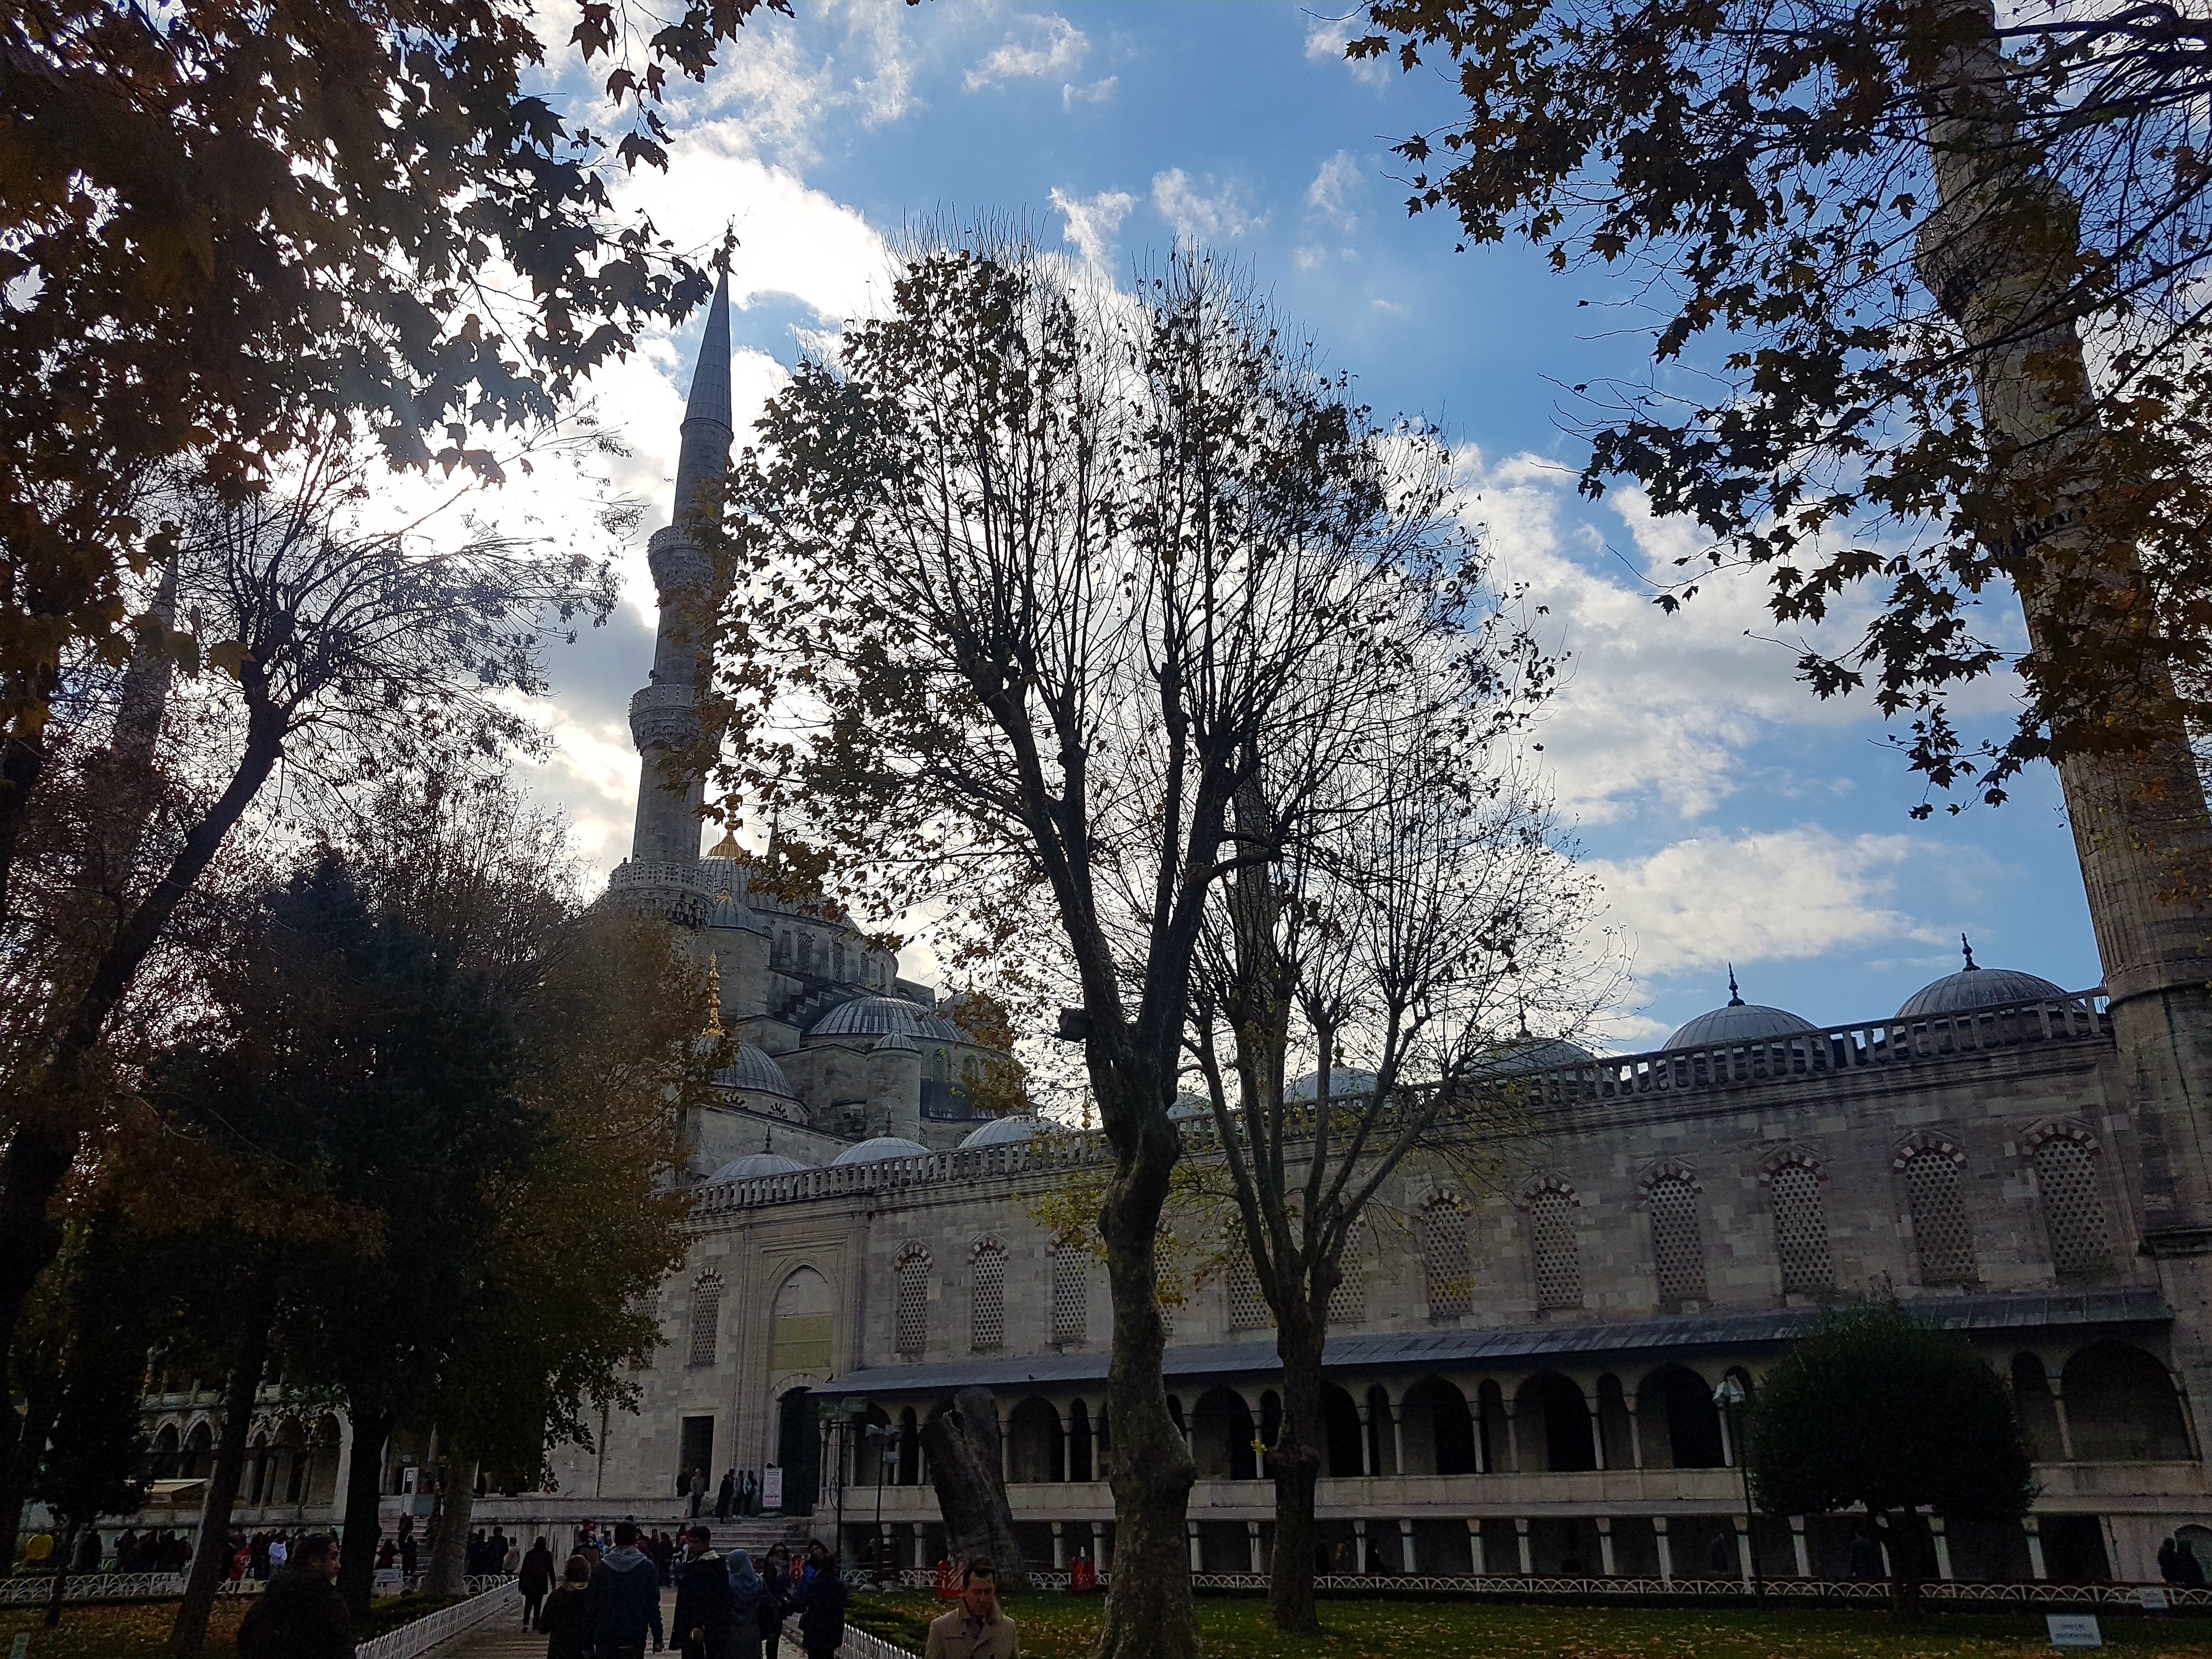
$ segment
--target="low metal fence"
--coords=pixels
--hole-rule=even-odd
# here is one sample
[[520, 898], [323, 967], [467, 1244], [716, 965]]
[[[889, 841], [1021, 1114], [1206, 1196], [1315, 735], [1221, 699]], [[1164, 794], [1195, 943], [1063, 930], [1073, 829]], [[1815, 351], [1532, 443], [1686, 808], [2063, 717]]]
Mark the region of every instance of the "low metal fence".
[[358, 1645], [355, 1659], [416, 1659], [439, 1644], [476, 1627], [504, 1613], [513, 1613], [521, 1607], [521, 1592], [517, 1580], [501, 1578], [494, 1587]]

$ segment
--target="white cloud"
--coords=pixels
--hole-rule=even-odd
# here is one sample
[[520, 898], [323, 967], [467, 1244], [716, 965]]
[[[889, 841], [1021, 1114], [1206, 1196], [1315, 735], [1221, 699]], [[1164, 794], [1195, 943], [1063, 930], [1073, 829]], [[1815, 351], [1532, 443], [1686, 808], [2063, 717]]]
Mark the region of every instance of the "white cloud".
[[1018, 28], [965, 75], [963, 85], [970, 93], [1012, 80], [1040, 78], [1066, 74], [1077, 68], [1087, 54], [1090, 42], [1083, 32], [1059, 15], [1048, 13], [1021, 19]]
[[1352, 34], [1348, 20], [1323, 18], [1314, 21], [1308, 28], [1304, 55], [1311, 62], [1341, 64], [1360, 83], [1375, 88], [1388, 85], [1392, 78], [1394, 66], [1386, 59], [1347, 60], [1344, 52]]
[[1346, 233], [1357, 227], [1360, 217], [1355, 202], [1364, 184], [1364, 173], [1361, 164], [1349, 151], [1339, 150], [1322, 163], [1305, 194], [1306, 205], [1313, 216]]
[[1115, 240], [1121, 223], [1136, 205], [1137, 198], [1126, 191], [1106, 191], [1088, 198], [1073, 197], [1054, 185], [1048, 193], [1051, 205], [1066, 218], [1064, 239], [1076, 246], [1085, 265], [1103, 269], [1115, 250]]
[[1195, 182], [1182, 168], [1175, 168], [1156, 174], [1152, 183], [1152, 198], [1155, 209], [1181, 240], [1206, 242], [1239, 237], [1266, 224], [1266, 215], [1254, 211], [1233, 180], [1217, 188], [1212, 176]]
[[1101, 105], [1112, 101], [1118, 85], [1118, 76], [1109, 76], [1085, 87], [1071, 82], [1062, 86], [1063, 108], [1072, 111], [1078, 103]]

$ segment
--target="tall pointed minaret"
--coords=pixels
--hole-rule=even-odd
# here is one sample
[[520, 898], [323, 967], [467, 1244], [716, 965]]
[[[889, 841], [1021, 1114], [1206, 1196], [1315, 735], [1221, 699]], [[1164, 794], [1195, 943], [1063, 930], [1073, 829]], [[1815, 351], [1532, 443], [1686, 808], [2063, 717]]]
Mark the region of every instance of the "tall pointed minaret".
[[641, 758], [631, 859], [615, 876], [627, 902], [696, 922], [704, 780], [686, 775], [672, 751], [694, 742], [699, 734], [696, 684], [702, 640], [711, 623], [714, 602], [710, 567], [695, 533], [700, 488], [723, 475], [732, 447], [727, 275], [717, 282], [683, 420], [672, 524], [651, 536], [647, 552], [659, 602], [659, 628], [650, 681], [630, 701], [630, 724]]

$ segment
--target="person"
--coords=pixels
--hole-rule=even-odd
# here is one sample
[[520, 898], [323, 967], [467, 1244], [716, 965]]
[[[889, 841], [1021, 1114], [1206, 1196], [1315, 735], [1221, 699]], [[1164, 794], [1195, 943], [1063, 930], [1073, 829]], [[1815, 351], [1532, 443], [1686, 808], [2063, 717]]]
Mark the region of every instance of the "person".
[[272, 1575], [268, 1589], [257, 1596], [238, 1631], [236, 1641], [240, 1659], [353, 1659], [355, 1649], [346, 1604], [336, 1586], [340, 1556], [336, 1540], [325, 1533], [307, 1536], [283, 1569]]
[[2172, 1540], [2175, 1546], [2174, 1576], [2167, 1581], [2183, 1588], [2202, 1588], [2205, 1583], [2205, 1572], [2199, 1559], [2189, 1546], [2180, 1541], [2177, 1537]]
[[1729, 1574], [1731, 1564], [1729, 1551], [1725, 1538], [1717, 1531], [1712, 1536], [1709, 1546], [1708, 1555], [1710, 1570], [1715, 1576], [1724, 1577]]
[[691, 1472], [688, 1481], [689, 1514], [690, 1518], [696, 1519], [700, 1515], [706, 1486], [705, 1474], [702, 1468], [695, 1467]]
[[777, 1659], [784, 1625], [789, 1614], [792, 1585], [790, 1553], [787, 1547], [781, 1541], [772, 1544], [764, 1558], [762, 1571], [766, 1599], [761, 1615], [764, 1659]]
[[702, 1522], [688, 1528], [684, 1535], [684, 1567], [675, 1600], [674, 1630], [685, 1659], [729, 1659], [733, 1640], [730, 1586], [726, 1565], [713, 1547], [711, 1528]]
[[1863, 1524], [1855, 1529], [1850, 1549], [1849, 1576], [1855, 1580], [1875, 1580], [1883, 1577], [1881, 1550], [1866, 1526]]
[[55, 1540], [50, 1530], [43, 1528], [32, 1535], [23, 1549], [23, 1569], [27, 1573], [41, 1573], [48, 1569], [55, 1547]]
[[571, 1554], [563, 1569], [562, 1583], [550, 1593], [538, 1615], [535, 1627], [548, 1637], [546, 1659], [588, 1659], [590, 1632], [586, 1589], [592, 1568], [581, 1553]]
[[817, 1540], [810, 1546], [805, 1575], [790, 1604], [799, 1614], [802, 1647], [808, 1659], [835, 1659], [843, 1638], [847, 1591], [836, 1563], [825, 1545]]
[[764, 1622], [775, 1614], [775, 1606], [767, 1585], [744, 1549], [733, 1549], [727, 1561], [732, 1634], [732, 1659], [762, 1659], [764, 1641], [769, 1635]]
[[715, 1512], [717, 1522], [726, 1523], [729, 1521], [735, 1498], [735, 1474], [732, 1469], [726, 1471], [720, 1480], [716, 1494]]
[[994, 1565], [981, 1555], [969, 1558], [962, 1569], [960, 1601], [955, 1607], [932, 1621], [927, 1634], [924, 1659], [1019, 1659], [1015, 1622], [1001, 1612], [998, 1602]]
[[267, 1549], [270, 1578], [285, 1565], [289, 1555], [289, 1547], [285, 1537], [280, 1534], [271, 1538]]
[[379, 1544], [375, 1558], [375, 1566], [380, 1571], [392, 1569], [397, 1559], [398, 1547], [395, 1540], [386, 1538]]
[[419, 1542], [414, 1529], [414, 1516], [408, 1514], [399, 1517], [398, 1545], [403, 1577], [411, 1580], [419, 1574]]
[[523, 1620], [526, 1629], [537, 1627], [538, 1616], [552, 1585], [556, 1564], [546, 1537], [538, 1537], [521, 1562], [519, 1572], [520, 1588], [523, 1601]]
[[103, 1548], [99, 1533], [94, 1528], [87, 1528], [80, 1538], [74, 1568], [79, 1573], [97, 1572], [102, 1560]]
[[638, 1547], [639, 1529], [634, 1522], [623, 1521], [614, 1527], [614, 1545], [592, 1572], [586, 1589], [590, 1605], [589, 1634], [597, 1659], [641, 1659], [649, 1632], [653, 1652], [664, 1647], [658, 1576], [651, 1561]]

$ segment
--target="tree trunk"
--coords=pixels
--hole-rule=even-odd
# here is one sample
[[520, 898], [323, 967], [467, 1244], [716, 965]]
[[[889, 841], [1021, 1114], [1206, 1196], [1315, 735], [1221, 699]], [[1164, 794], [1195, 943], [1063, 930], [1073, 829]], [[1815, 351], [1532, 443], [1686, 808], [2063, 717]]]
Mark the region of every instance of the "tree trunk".
[[[11, 1376], [13, 1337], [32, 1286], [58, 1252], [63, 1231], [51, 1212], [50, 1205], [74, 1158], [76, 1139], [49, 1128], [20, 1123], [9, 1138], [0, 1177], [0, 1383]], [[0, 1421], [0, 1431], [5, 1431], [13, 1413]], [[12, 1535], [15, 1522], [6, 1521]]]
[[1881, 1513], [1875, 1521], [1888, 1550], [1891, 1571], [1892, 1607], [1894, 1617], [1901, 1622], [1917, 1622], [1925, 1615], [1920, 1591], [1929, 1549], [1926, 1545], [1929, 1535], [1924, 1518], [1910, 1508]]
[[1201, 1647], [1189, 1582], [1185, 1524], [1194, 1469], [1189, 1449], [1167, 1410], [1162, 1372], [1166, 1333], [1158, 1302], [1155, 1257], [1157, 1231], [1179, 1143], [1162, 1101], [1149, 1110], [1124, 1105], [1122, 1121], [1134, 1124], [1131, 1152], [1124, 1155], [1102, 1206], [1101, 1233], [1106, 1246], [1113, 1310], [1113, 1341], [1107, 1393], [1113, 1440], [1109, 1466], [1117, 1525], [1110, 1593], [1095, 1659], [1194, 1659]]
[[268, 1333], [264, 1322], [250, 1314], [237, 1361], [226, 1383], [223, 1425], [217, 1445], [188, 1582], [173, 1626], [169, 1650], [173, 1659], [192, 1659], [204, 1646], [209, 1615], [230, 1558], [228, 1539], [231, 1518], [246, 1459], [254, 1401], [265, 1364]]
[[343, 1525], [343, 1554], [337, 1585], [355, 1620], [365, 1620], [369, 1611], [380, 1528], [379, 1518], [384, 1448], [396, 1424], [389, 1413], [370, 1418], [356, 1415], [353, 1423], [354, 1438], [348, 1463]]
[[53, 1580], [44, 1620], [46, 1627], [56, 1627], [60, 1620], [69, 1573], [82, 1523], [72, 1517], [66, 1522], [57, 1546]]
[[449, 1445], [445, 1459], [445, 1468], [463, 1472], [460, 1480], [441, 1480], [439, 1506], [439, 1529], [422, 1589], [427, 1596], [450, 1597], [462, 1594], [465, 1587], [467, 1544], [472, 1517], [477, 1465], [476, 1460], [465, 1456], [457, 1445]]
[[1302, 1636], [1318, 1635], [1321, 1630], [1316, 1600], [1316, 1492], [1325, 1440], [1322, 1406], [1322, 1350], [1326, 1333], [1308, 1320], [1279, 1322], [1277, 1349], [1284, 1367], [1281, 1426], [1268, 1458], [1275, 1488], [1275, 1535], [1268, 1595], [1273, 1627], [1282, 1633]]
[[21, 1516], [55, 1416], [56, 1399], [52, 1389], [40, 1389], [19, 1412], [0, 1389], [0, 1407], [8, 1422], [15, 1424], [13, 1444], [4, 1460], [0, 1460], [0, 1575], [14, 1562], [20, 1535]]
[[994, 1563], [1001, 1584], [1017, 1589], [1026, 1585], [1025, 1566], [1015, 1536], [1003, 1475], [1004, 1467], [995, 1399], [988, 1389], [970, 1387], [957, 1393], [951, 1408], [934, 1415], [922, 1430], [921, 1443], [928, 1456], [931, 1476], [946, 1529], [948, 1558], [957, 1565], [970, 1555], [983, 1555]]

